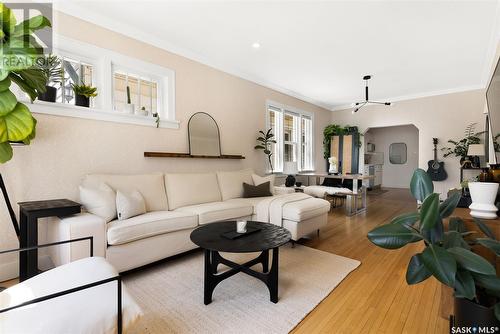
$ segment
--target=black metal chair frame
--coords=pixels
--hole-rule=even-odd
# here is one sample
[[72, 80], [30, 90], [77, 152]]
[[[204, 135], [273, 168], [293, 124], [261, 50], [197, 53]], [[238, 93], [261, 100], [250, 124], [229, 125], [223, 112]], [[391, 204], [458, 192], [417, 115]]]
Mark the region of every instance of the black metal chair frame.
[[[42, 302], [48, 300], [98, 286], [115, 281], [117, 282], [117, 328], [118, 334], [122, 334], [122, 279], [120, 275], [112, 277], [87, 284], [66, 290], [61, 291], [51, 294], [33, 299], [4, 309], [0, 309], [0, 313], [6, 312], [29, 305]], [[34, 246], [1, 251], [0, 254], [15, 252], [21, 252], [58, 245], [86, 240], [90, 240], [90, 257], [93, 257], [93, 236], [85, 237], [61, 241], [45, 244]]]

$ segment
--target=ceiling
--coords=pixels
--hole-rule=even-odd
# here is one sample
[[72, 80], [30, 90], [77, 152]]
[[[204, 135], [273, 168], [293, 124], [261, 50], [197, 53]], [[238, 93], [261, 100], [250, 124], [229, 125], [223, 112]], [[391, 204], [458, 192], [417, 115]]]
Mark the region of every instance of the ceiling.
[[[327, 2], [305, 1], [244, 2], [188, 1], [177, 2], [163, 1], [66, 1], [56, 4], [57, 9], [214, 67], [333, 110], [341, 108], [363, 98], [364, 91], [362, 77], [366, 74], [374, 75], [370, 85], [370, 98], [382, 100], [390, 99], [397, 100], [480, 88], [486, 86], [498, 40], [498, 1], [333, 1]], [[256, 41], [261, 45], [257, 50], [251, 46]]]

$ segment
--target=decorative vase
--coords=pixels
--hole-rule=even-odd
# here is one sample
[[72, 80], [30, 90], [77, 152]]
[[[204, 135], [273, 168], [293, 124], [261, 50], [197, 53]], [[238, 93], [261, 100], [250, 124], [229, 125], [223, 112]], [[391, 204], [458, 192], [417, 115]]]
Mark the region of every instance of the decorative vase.
[[469, 182], [468, 185], [472, 201], [472, 203], [469, 207], [471, 210], [470, 215], [473, 217], [485, 219], [493, 219], [497, 218], [496, 211], [497, 213], [498, 208], [494, 205], [498, 190], [500, 184], [489, 182]]
[[285, 181], [285, 186], [287, 187], [291, 187], [295, 185], [296, 180], [294, 176], [292, 175], [288, 175]]
[[135, 105], [133, 104], [126, 104], [124, 108], [124, 112], [131, 114], [134, 114], [135, 110]]
[[486, 307], [464, 298], [454, 298], [454, 327], [477, 327], [481, 328], [489, 327], [493, 328], [495, 327], [499, 327], [499, 322], [494, 315], [494, 311], [493, 307]]
[[329, 164], [329, 168], [328, 172], [331, 174], [335, 174], [338, 173], [337, 164], [335, 163], [331, 163]]
[[75, 97], [75, 104], [76, 106], [89, 107], [90, 105], [90, 101], [89, 97], [82, 95], [78, 95], [78, 93]]
[[57, 88], [49, 86], [44, 86], [46, 87], [46, 91], [45, 92], [38, 95], [38, 99], [42, 101], [51, 102], [56, 102]]
[[495, 182], [500, 183], [500, 165], [498, 164], [490, 164], [489, 175], [490, 173], [489, 178], [491, 182]]

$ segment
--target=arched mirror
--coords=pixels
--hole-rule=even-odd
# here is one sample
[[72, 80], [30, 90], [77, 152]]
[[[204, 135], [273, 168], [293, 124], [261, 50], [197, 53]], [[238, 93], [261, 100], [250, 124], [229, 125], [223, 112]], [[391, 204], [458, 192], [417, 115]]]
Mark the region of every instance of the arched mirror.
[[208, 114], [204, 112], [199, 112], [192, 115], [188, 124], [188, 134], [190, 155], [199, 156], [221, 156], [220, 135], [218, 126], [215, 120]]

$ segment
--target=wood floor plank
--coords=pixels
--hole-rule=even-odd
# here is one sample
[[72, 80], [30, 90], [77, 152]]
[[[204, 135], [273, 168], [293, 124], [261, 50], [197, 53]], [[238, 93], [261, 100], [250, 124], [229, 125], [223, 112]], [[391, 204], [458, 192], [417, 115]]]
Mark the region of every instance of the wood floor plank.
[[368, 212], [352, 217], [346, 217], [341, 208], [334, 209], [329, 215], [328, 225], [322, 230], [319, 238], [301, 241], [304, 245], [362, 261], [360, 267], [352, 273], [294, 329], [293, 333], [448, 333], [448, 320], [440, 314], [451, 314], [450, 305], [441, 305], [441, 284], [432, 278], [413, 286], [408, 286], [405, 278], [407, 265], [412, 255], [420, 251], [424, 247], [420, 244], [413, 244], [398, 250], [384, 250], [373, 245], [366, 237], [370, 230], [389, 221], [393, 217], [402, 213], [415, 210], [415, 202], [407, 189], [389, 189], [389, 191], [378, 195], [368, 195]]

